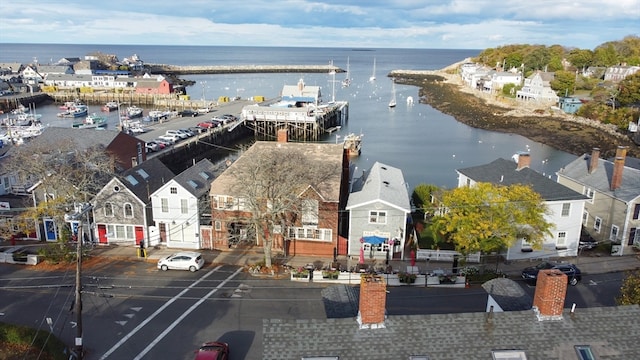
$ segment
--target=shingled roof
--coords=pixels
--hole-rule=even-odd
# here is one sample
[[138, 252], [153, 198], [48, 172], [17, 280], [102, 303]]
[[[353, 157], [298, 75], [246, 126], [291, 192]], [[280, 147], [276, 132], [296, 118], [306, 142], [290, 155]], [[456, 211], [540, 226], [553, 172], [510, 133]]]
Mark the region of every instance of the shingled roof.
[[346, 207], [347, 210], [376, 201], [381, 201], [406, 212], [411, 211], [407, 187], [401, 170], [379, 162], [375, 162], [369, 172], [355, 182]]
[[528, 360], [577, 359], [575, 346], [581, 345], [590, 347], [596, 359], [640, 359], [640, 351], [635, 334], [640, 333], [640, 305], [611, 307], [581, 308], [571, 315], [570, 310], [565, 310], [561, 320], [540, 321], [533, 310], [490, 313], [474, 313], [392, 316], [387, 317], [384, 328], [370, 329], [360, 329], [355, 318], [326, 319], [269, 319], [263, 320], [263, 360], [300, 359], [304, 357], [333, 356], [342, 360], [361, 359], [375, 360], [408, 359], [412, 356], [423, 356], [414, 358], [434, 360], [490, 360], [494, 350], [512, 350], [523, 352]]
[[124, 172], [121, 177], [122, 183], [128, 188], [140, 199], [146, 203], [150, 201], [150, 195], [175, 176], [173, 172], [167, 167], [156, 157], [145, 161], [139, 165]]
[[456, 171], [477, 182], [483, 182], [507, 186], [516, 184], [529, 185], [546, 201], [552, 201], [575, 200], [586, 199], [585, 196], [536, 172], [528, 167], [518, 169], [518, 164], [511, 160], [500, 158], [488, 164], [460, 169]]

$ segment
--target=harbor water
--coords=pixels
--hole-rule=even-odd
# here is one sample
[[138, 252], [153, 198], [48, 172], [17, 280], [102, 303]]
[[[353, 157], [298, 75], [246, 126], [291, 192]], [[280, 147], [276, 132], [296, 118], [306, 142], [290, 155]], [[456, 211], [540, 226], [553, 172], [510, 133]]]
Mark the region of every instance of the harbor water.
[[[324, 142], [337, 142], [350, 133], [363, 134], [362, 155], [354, 160], [358, 174], [372, 166], [376, 161], [402, 169], [409, 191], [422, 182], [449, 188], [455, 187], [457, 183], [456, 169], [486, 164], [498, 158], [508, 159], [518, 152], [527, 151], [531, 154], [531, 168], [554, 179], [556, 171], [577, 157], [518, 135], [493, 132], [469, 127], [427, 105], [419, 103], [418, 87], [395, 84], [397, 107], [389, 108], [388, 104], [392, 94], [392, 80], [386, 76], [392, 70], [422, 70], [439, 69], [478, 54], [477, 50], [310, 48], [154, 46], [1, 44], [0, 62], [53, 63], [65, 57], [80, 57], [97, 52], [116, 55], [120, 59], [136, 55], [146, 63], [184, 65], [229, 65], [240, 64], [289, 65], [334, 64], [343, 69], [349, 68], [350, 87], [341, 86], [346, 73], [328, 74], [279, 73], [257, 74], [187, 75], [181, 77], [196, 82], [186, 90], [193, 101], [214, 102], [221, 96], [248, 98], [255, 96], [263, 96], [268, 99], [278, 97], [283, 85], [296, 85], [301, 78], [308, 85], [321, 86], [324, 101], [349, 101], [349, 119], [340, 129], [324, 137]], [[36, 109], [45, 125], [69, 127], [74, 120], [57, 118], [58, 105], [49, 105]], [[117, 113], [108, 115], [111, 130], [118, 124]], [[89, 112], [101, 112], [97, 106]], [[410, 96], [414, 105], [407, 104]]]

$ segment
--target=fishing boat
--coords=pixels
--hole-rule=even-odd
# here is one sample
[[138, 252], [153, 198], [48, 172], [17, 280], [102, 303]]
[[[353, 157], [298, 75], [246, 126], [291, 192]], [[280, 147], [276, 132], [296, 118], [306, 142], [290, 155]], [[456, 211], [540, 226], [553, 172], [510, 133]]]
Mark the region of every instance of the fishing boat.
[[77, 122], [72, 124], [72, 128], [84, 128], [82, 129], [91, 128], [101, 128], [103, 129], [107, 127], [107, 118], [106, 118], [95, 113], [91, 113], [81, 122]]
[[105, 112], [110, 112], [115, 111], [117, 110], [119, 106], [118, 102], [113, 101], [109, 101], [109, 102], [102, 106], [101, 110]]
[[88, 115], [88, 109], [87, 105], [79, 104], [74, 107], [63, 112], [57, 114], [58, 117], [69, 118], [76, 118], [86, 116]]
[[392, 80], [392, 96], [388, 105], [390, 107], [388, 108], [393, 108], [397, 106], [396, 97], [395, 82], [396, 81]]
[[346, 135], [344, 139], [343, 146], [347, 152], [348, 156], [359, 156], [361, 152], [362, 140], [362, 134], [358, 135], [353, 133], [349, 133], [351, 134]]
[[373, 69], [372, 76], [368, 80], [372, 82], [376, 80], [376, 58], [374, 58], [373, 65]]
[[349, 59], [348, 57], [346, 71], [345, 75], [345, 79], [342, 80], [342, 87], [349, 87], [351, 83], [350, 74], [350, 66]]
[[143, 116], [143, 109], [137, 106], [130, 106], [126, 108], [125, 113], [126, 117], [130, 119], [134, 118], [138, 118]]

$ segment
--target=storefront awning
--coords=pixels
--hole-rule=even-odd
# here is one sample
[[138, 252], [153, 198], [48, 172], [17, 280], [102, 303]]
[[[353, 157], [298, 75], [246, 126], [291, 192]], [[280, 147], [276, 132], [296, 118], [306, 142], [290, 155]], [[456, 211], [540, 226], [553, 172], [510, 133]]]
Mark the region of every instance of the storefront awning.
[[364, 238], [363, 236], [364, 242], [375, 245], [381, 244], [387, 242], [387, 238], [383, 237], [375, 236], [365, 236]]

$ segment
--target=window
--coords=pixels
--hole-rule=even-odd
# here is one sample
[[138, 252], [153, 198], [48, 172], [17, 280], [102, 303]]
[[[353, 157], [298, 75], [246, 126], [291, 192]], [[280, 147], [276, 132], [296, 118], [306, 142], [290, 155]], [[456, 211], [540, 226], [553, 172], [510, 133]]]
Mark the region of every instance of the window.
[[123, 239], [126, 237], [125, 232], [125, 226], [121, 225], [116, 225], [115, 228], [115, 237], [119, 239]]
[[640, 204], [636, 204], [634, 208], [633, 217], [634, 220], [636, 220], [640, 219]]
[[561, 216], [564, 217], [568, 217], [570, 214], [570, 210], [571, 204], [569, 203], [563, 203], [562, 206]]
[[598, 233], [600, 233], [601, 229], [602, 221], [602, 219], [598, 217], [596, 217], [594, 221], [594, 230]]
[[588, 220], [589, 214], [586, 210], [585, 212], [584, 210], [582, 218], [582, 222], [583, 226], [587, 226], [588, 224]]
[[589, 345], [576, 345], [575, 348], [579, 360], [594, 360], [596, 359]]
[[589, 202], [592, 203], [593, 203], [595, 195], [595, 193], [593, 189], [589, 188], [585, 188], [583, 194], [587, 196], [589, 198]]
[[214, 227], [215, 231], [221, 231], [222, 229], [221, 221], [217, 220], [214, 223]]
[[302, 200], [302, 225], [318, 225], [318, 200]]
[[177, 194], [177, 187], [170, 187], [170, 193], [173, 194]]
[[495, 360], [526, 360], [527, 358], [525, 352], [520, 350], [496, 350], [492, 351], [492, 359]]
[[370, 211], [369, 222], [370, 223], [376, 223], [385, 224], [386, 222], [386, 212], [384, 211]]
[[310, 240], [325, 241], [332, 241], [332, 229], [303, 228], [305, 227], [291, 227], [287, 229], [288, 233], [288, 237], [298, 239]]
[[161, 198], [161, 210], [163, 213], [167, 213], [169, 212], [168, 199], [166, 198]]
[[131, 204], [128, 203], [124, 205], [124, 213], [125, 217], [130, 218], [134, 217], [133, 216], [133, 208]]
[[566, 232], [558, 232], [556, 242], [556, 249], [565, 249], [566, 247]]
[[113, 204], [109, 202], [108, 202], [104, 204], [104, 212], [105, 216], [109, 217], [113, 217], [114, 215], [113, 208]]
[[636, 228], [632, 228], [630, 231], [629, 241], [628, 245], [636, 245], [640, 246], [640, 227]]
[[188, 214], [188, 199], [181, 199], [180, 201], [181, 209], [181, 213], [184, 214]]
[[619, 227], [615, 225], [612, 225], [610, 233], [609, 240], [616, 242], [617, 240], [618, 235], [619, 231]]

